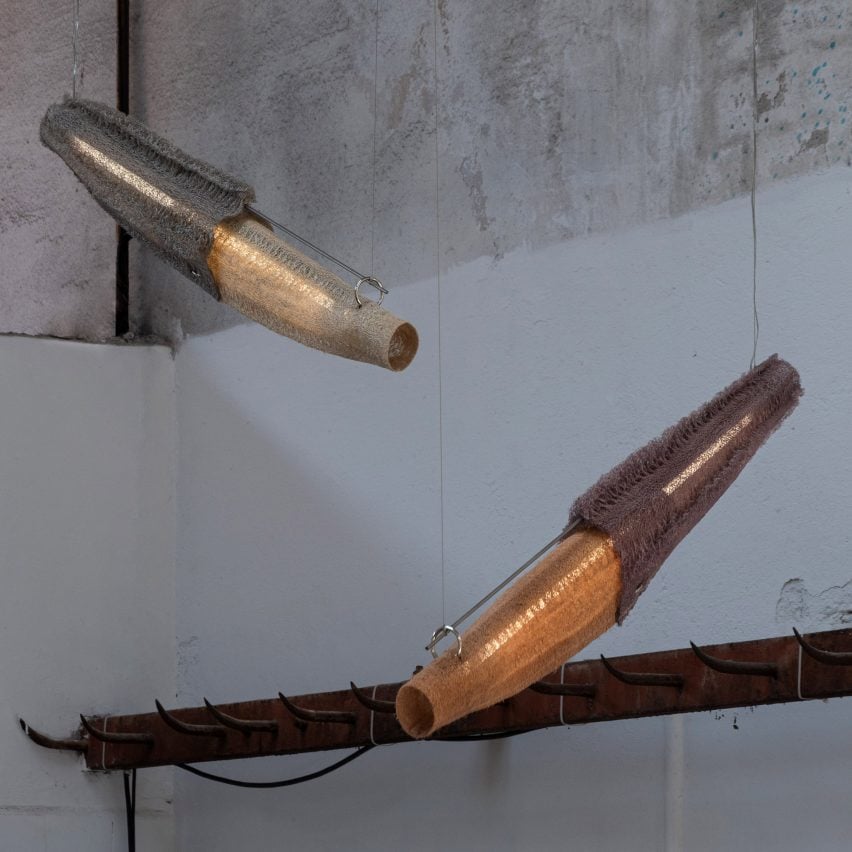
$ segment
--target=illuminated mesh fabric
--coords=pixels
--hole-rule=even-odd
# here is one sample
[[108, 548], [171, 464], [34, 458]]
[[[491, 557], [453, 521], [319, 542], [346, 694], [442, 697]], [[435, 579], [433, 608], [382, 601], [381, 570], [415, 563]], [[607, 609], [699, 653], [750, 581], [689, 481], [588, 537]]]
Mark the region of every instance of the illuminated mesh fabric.
[[61, 157], [83, 183], [98, 203], [132, 235], [148, 244], [162, 257], [217, 298], [218, 291], [205, 261], [213, 240], [213, 228], [224, 219], [239, 213], [255, 198], [252, 187], [185, 153], [132, 118], [102, 104], [78, 99], [67, 99], [62, 103], [49, 107], [39, 129], [43, 143]]

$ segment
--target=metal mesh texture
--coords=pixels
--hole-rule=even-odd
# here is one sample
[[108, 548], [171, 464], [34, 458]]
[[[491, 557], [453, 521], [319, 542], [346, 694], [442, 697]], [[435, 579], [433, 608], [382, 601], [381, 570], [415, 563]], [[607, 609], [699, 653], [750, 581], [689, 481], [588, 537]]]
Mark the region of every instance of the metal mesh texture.
[[137, 120], [99, 103], [78, 99], [67, 99], [62, 103], [49, 107], [40, 128], [42, 142], [61, 157], [86, 187], [98, 203], [132, 235], [146, 243], [177, 269], [217, 298], [218, 291], [207, 265], [207, 255], [212, 244], [214, 227], [224, 219], [238, 214], [255, 198], [252, 187], [187, 154], [152, 132]]
[[730, 385], [711, 400], [616, 466], [574, 502], [570, 514], [571, 521], [578, 519], [609, 534], [622, 562], [622, 591], [617, 621], [622, 622], [664, 560], [731, 484], [751, 457], [796, 405], [802, 393], [797, 371], [788, 363], [773, 355]]

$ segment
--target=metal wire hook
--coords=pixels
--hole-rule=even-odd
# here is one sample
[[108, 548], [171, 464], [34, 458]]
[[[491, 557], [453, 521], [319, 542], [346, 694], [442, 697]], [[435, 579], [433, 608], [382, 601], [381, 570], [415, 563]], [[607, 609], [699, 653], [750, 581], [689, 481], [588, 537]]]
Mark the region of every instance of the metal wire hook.
[[435, 647], [439, 641], [452, 633], [456, 637], [457, 647], [457, 657], [461, 658], [462, 639], [457, 629], [462, 623], [485, 604], [546, 553], [578, 529], [582, 523], [582, 519], [578, 518], [572, 521], [555, 537], [485, 596], [451, 624], [445, 625], [435, 630], [426, 647], [432, 654], [433, 658], [437, 658]]
[[253, 215], [266, 223], [272, 231], [276, 228], [295, 239], [359, 279], [355, 287], [355, 297], [359, 308], [364, 304], [360, 297], [359, 288], [363, 283], [367, 283], [374, 287], [380, 294], [377, 304], [381, 306], [384, 296], [390, 293], [379, 280], [372, 276], [363, 275], [352, 267], [284, 225], [261, 212], [251, 205], [246, 205], [246, 209]]
[[360, 293], [360, 288], [362, 284], [368, 284], [376, 289], [379, 293], [377, 305], [381, 306], [384, 296], [389, 292], [379, 280], [372, 276], [361, 276], [355, 287], [355, 297], [359, 307], [362, 307], [364, 303], [361, 298]]
[[429, 643], [426, 647], [436, 660], [439, 655], [435, 649], [438, 642], [447, 636], [452, 634], [455, 638], [457, 649], [456, 654], [457, 658], [461, 659], [462, 653], [462, 640], [460, 634], [454, 625], [443, 625], [433, 633]]

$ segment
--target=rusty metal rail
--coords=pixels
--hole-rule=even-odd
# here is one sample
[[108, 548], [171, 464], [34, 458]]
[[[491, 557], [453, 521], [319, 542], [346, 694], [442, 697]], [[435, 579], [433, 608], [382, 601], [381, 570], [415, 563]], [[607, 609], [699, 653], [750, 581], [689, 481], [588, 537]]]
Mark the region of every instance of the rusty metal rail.
[[[801, 635], [789, 636], [605, 659], [568, 663], [545, 679], [504, 702], [471, 715], [438, 732], [431, 740], [444, 740], [524, 732], [563, 724], [572, 725], [631, 718], [852, 695], [852, 629]], [[53, 739], [20, 722], [24, 732], [40, 746], [82, 752], [89, 769], [114, 770], [337, 749], [410, 741], [395, 718], [393, 700], [401, 684], [395, 683], [330, 692], [214, 705], [206, 700], [203, 706], [169, 711], [156, 701], [156, 712], [137, 715], [82, 717], [82, 728], [71, 738]]]

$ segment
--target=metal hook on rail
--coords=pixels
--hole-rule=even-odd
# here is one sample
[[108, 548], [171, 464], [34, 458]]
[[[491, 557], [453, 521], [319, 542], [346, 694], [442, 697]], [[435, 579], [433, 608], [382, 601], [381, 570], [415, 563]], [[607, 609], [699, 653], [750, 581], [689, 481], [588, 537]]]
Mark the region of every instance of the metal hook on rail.
[[718, 672], [737, 675], [743, 675], [762, 676], [774, 678], [778, 678], [778, 666], [772, 663], [729, 660], [716, 657], [709, 655], [694, 643], [690, 641], [690, 646], [698, 658], [703, 663], [710, 668]]
[[641, 686], [668, 687], [682, 689], [684, 684], [684, 679], [682, 675], [665, 673], [642, 673], [626, 672], [615, 667], [602, 654], [600, 656], [601, 661], [608, 672], [618, 680], [626, 684]]
[[87, 749], [87, 744], [85, 739], [70, 738], [54, 738], [40, 732], [29, 725], [24, 719], [20, 718], [19, 721], [20, 726], [25, 735], [34, 743], [45, 748], [59, 750], [69, 750], [82, 753], [85, 753]]
[[345, 711], [338, 711], [316, 710], [301, 707], [295, 704], [286, 697], [283, 693], [279, 692], [279, 698], [289, 712], [298, 720], [305, 722], [320, 722], [353, 725], [357, 722], [356, 714]]
[[86, 719], [81, 713], [80, 718], [83, 727], [91, 737], [102, 742], [120, 744], [140, 744], [150, 748], [154, 746], [155, 740], [153, 734], [145, 732], [132, 733], [114, 732], [109, 732], [105, 730], [99, 730]]
[[217, 721], [222, 725], [239, 731], [246, 736], [259, 732], [277, 733], [278, 729], [278, 723], [274, 720], [250, 720], [240, 719], [225, 713], [214, 705], [205, 697], [203, 700], [206, 708], [213, 717]]
[[219, 725], [201, 725], [184, 722], [178, 719], [166, 710], [158, 700], [155, 700], [156, 709], [160, 716], [167, 725], [177, 732], [190, 736], [209, 737], [223, 738], [227, 736], [227, 729]]

